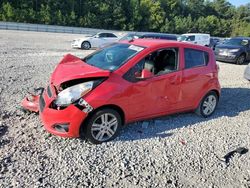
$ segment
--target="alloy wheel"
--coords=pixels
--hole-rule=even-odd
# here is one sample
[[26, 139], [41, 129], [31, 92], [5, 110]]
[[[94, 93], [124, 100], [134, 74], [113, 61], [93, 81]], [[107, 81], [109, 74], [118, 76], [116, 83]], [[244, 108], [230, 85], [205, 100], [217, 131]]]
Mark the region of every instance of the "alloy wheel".
[[108, 140], [116, 133], [118, 125], [118, 120], [116, 116], [110, 113], [104, 113], [96, 118], [93, 123], [91, 127], [91, 133], [94, 139], [95, 139], [100, 142], [103, 142]]
[[217, 98], [213, 95], [208, 95], [206, 99], [205, 99], [203, 103], [202, 108], [203, 113], [207, 116], [211, 115], [214, 111], [216, 107], [217, 103]]
[[240, 55], [237, 60], [237, 64], [240, 65], [244, 63], [245, 61], [245, 56], [244, 55]]

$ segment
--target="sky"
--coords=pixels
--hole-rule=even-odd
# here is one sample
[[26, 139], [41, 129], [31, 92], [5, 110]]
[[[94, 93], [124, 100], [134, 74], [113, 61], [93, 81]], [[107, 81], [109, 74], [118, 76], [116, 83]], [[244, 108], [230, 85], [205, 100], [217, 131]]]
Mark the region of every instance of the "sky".
[[237, 6], [244, 5], [248, 3], [250, 3], [250, 0], [229, 0], [229, 2], [233, 5]]

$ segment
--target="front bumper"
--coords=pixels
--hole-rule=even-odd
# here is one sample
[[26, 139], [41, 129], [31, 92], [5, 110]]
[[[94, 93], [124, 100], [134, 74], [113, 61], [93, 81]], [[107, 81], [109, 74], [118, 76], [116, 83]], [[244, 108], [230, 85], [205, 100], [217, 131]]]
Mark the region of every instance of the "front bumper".
[[230, 55], [226, 56], [222, 55], [216, 55], [216, 60], [219, 61], [225, 62], [229, 62], [233, 63], [236, 62], [237, 58], [237, 56], [235, 55]]
[[[56, 99], [57, 95], [54, 87], [53, 86], [49, 86], [48, 88], [44, 90], [44, 92], [39, 95], [40, 96], [35, 98], [38, 100], [34, 100], [34, 106], [37, 105], [35, 109], [39, 108], [39, 115], [46, 130], [51, 133], [62, 137], [79, 137], [80, 127], [82, 123], [85, 119], [87, 117], [88, 113], [81, 110], [79, 108], [72, 104], [65, 108], [60, 110], [61, 109], [56, 109], [52, 107], [52, 102]], [[60, 126], [67, 126], [66, 131], [62, 129], [58, 128]], [[26, 106], [22, 106], [25, 108], [32, 110], [32, 109], [27, 108], [27, 105], [30, 105], [30, 101], [28, 101]], [[86, 102], [85, 100], [85, 104], [86, 106]], [[87, 108], [82, 107], [85, 109]]]
[[81, 44], [79, 42], [75, 41], [74, 40], [71, 44], [71, 47], [74, 48], [81, 48]]

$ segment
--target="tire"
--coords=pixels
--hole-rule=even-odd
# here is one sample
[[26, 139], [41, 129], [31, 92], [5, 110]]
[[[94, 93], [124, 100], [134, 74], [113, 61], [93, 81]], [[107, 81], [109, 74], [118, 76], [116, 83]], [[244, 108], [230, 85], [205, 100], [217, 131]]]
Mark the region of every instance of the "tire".
[[88, 50], [91, 48], [91, 44], [87, 41], [83, 41], [85, 42], [82, 42], [81, 47], [81, 49]]
[[242, 54], [237, 58], [236, 63], [237, 65], [241, 65], [245, 63], [244, 62], [246, 61], [246, 56], [243, 54]]
[[216, 92], [212, 91], [208, 93], [201, 101], [198, 107], [195, 112], [196, 112], [196, 114], [205, 118], [209, 117], [210, 116], [213, 114], [217, 106], [218, 102], [218, 94], [217, 96]]
[[122, 124], [122, 120], [120, 114], [116, 111], [112, 109], [108, 108], [104, 108], [106, 109], [101, 109], [93, 113], [83, 126], [82, 126], [80, 135], [84, 135], [84, 136], [87, 140], [93, 144], [101, 144], [101, 143], [110, 141], [116, 138], [121, 128]]

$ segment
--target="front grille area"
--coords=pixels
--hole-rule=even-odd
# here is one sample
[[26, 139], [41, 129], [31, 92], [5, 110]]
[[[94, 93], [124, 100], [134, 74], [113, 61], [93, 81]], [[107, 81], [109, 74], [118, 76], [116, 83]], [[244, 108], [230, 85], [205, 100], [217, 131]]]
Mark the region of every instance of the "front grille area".
[[39, 108], [40, 112], [43, 112], [45, 106], [45, 102], [43, 97], [43, 93], [42, 93], [39, 98]]
[[51, 88], [49, 85], [47, 88], [47, 93], [50, 98], [52, 97], [52, 93]]

